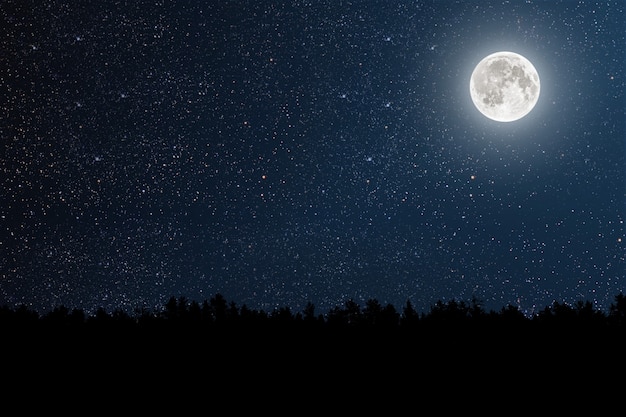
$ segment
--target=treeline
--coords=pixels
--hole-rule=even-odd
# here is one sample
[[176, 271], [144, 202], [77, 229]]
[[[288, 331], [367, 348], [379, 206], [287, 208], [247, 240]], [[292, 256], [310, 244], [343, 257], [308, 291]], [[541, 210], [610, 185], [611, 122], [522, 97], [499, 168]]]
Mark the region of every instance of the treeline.
[[613, 369], [622, 359], [626, 344], [626, 296], [619, 293], [607, 311], [597, 310], [591, 302], [563, 303], [556, 302], [529, 317], [516, 307], [509, 305], [498, 310], [486, 310], [478, 300], [437, 302], [427, 312], [419, 313], [409, 300], [400, 308], [371, 299], [361, 304], [351, 300], [320, 314], [311, 302], [297, 313], [286, 307], [266, 311], [240, 306], [218, 294], [202, 302], [191, 301], [183, 297], [171, 297], [158, 311], [138, 310], [131, 314], [121, 310], [107, 311], [101, 308], [88, 315], [84, 310], [60, 306], [42, 315], [24, 306], [14, 308], [0, 307], [0, 350], [12, 369], [19, 370], [20, 363], [47, 375], [82, 375], [81, 380], [107, 375], [118, 380], [134, 375], [152, 375], [153, 381], [161, 381], [163, 375], [170, 375], [168, 387], [194, 374], [212, 375], [218, 386], [238, 386], [246, 378], [257, 381], [261, 375], [279, 376], [282, 381], [304, 381], [311, 375], [333, 381], [371, 381], [373, 371], [401, 380], [407, 372], [429, 381], [463, 374], [463, 386], [470, 382], [465, 378], [487, 369], [499, 376], [507, 366], [524, 375], [543, 372], [566, 373], [574, 369]]
[[400, 310], [391, 304], [384, 305], [375, 299], [369, 299], [363, 306], [351, 299], [323, 314], [318, 314], [313, 303], [309, 302], [302, 311], [294, 312], [288, 306], [269, 311], [250, 309], [245, 305], [239, 306], [233, 301], [228, 301], [219, 293], [202, 303], [182, 297], [171, 297], [160, 311], [138, 310], [133, 314], [120, 310], [109, 312], [100, 307], [92, 315], [79, 308], [70, 309], [64, 306], [59, 306], [43, 315], [23, 305], [15, 308], [0, 306], [0, 329], [51, 328], [55, 329], [102, 328], [137, 329], [181, 328], [208, 329], [303, 329], [308, 331], [321, 330], [369, 330], [454, 328], [487, 329], [577, 328], [594, 329], [626, 329], [626, 296], [619, 292], [607, 312], [595, 308], [590, 301], [582, 301], [572, 304], [555, 302], [530, 317], [523, 314], [517, 306], [508, 305], [497, 311], [484, 309], [481, 303], [474, 298], [469, 302], [455, 300], [436, 302], [427, 313], [419, 313], [409, 300]]

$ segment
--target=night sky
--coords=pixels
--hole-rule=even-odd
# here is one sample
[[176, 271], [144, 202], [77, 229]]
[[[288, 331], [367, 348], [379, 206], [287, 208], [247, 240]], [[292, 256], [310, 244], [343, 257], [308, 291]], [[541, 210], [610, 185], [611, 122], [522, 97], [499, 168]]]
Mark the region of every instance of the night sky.
[[[0, 6], [0, 203], [0, 304], [28, 306], [42, 312], [60, 305], [88, 310], [160, 308], [172, 295], [202, 302], [218, 293], [240, 306], [269, 311], [282, 306], [299, 312], [310, 301], [319, 313], [350, 300], [363, 304], [370, 298], [402, 308], [408, 299], [418, 311], [427, 311], [437, 301], [476, 299], [495, 311], [511, 303], [529, 315], [553, 303], [587, 300], [604, 310], [626, 286], [625, 251], [625, 7], [623, 2], [527, 1], [227, 1], [4, 1]], [[489, 120], [474, 107], [469, 94], [470, 73], [485, 55], [502, 50], [517, 52], [532, 61], [542, 81], [539, 102], [527, 116], [510, 124]]]

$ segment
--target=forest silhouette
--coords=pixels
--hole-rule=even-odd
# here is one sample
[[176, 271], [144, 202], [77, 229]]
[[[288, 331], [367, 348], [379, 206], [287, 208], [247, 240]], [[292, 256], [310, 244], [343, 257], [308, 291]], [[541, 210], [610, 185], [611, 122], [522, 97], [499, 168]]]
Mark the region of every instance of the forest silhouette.
[[[254, 379], [259, 375], [278, 375], [286, 381], [305, 379], [307, 375], [332, 376], [338, 385], [345, 378], [356, 381], [368, 381], [373, 371], [382, 378], [409, 373], [446, 382], [446, 375], [481, 372], [487, 367], [497, 374], [512, 366], [532, 380], [531, 370], [558, 375], [570, 375], [581, 370], [591, 373], [601, 369], [613, 369], [624, 353], [626, 329], [626, 295], [618, 294], [607, 311], [597, 310], [589, 300], [571, 304], [556, 302], [530, 317], [523, 314], [516, 306], [508, 305], [497, 311], [484, 309], [478, 300], [436, 302], [428, 312], [417, 312], [409, 300], [400, 309], [372, 298], [361, 305], [352, 299], [323, 313], [317, 313], [313, 303], [308, 303], [302, 311], [294, 312], [286, 306], [269, 312], [252, 309], [228, 300], [219, 293], [202, 303], [182, 297], [171, 297], [159, 311], [138, 310], [131, 314], [122, 310], [107, 311], [101, 307], [91, 315], [82, 310], [59, 306], [43, 314], [24, 306], [0, 308], [0, 346], [7, 364], [25, 364], [39, 372], [71, 379], [100, 377], [121, 378], [150, 375], [158, 381], [167, 372], [175, 382], [177, 373], [188, 375], [204, 372], [224, 384], [241, 384], [242, 374]], [[20, 369], [8, 366], [16, 371], [15, 378], [28, 378]]]
[[508, 305], [498, 310], [486, 310], [478, 299], [473, 299], [468, 302], [456, 300], [438, 301], [426, 312], [418, 312], [409, 300], [399, 309], [391, 304], [384, 305], [376, 299], [368, 299], [363, 306], [350, 298], [342, 306], [335, 306], [323, 314], [317, 312], [313, 303], [309, 302], [302, 311], [294, 312], [287, 306], [268, 311], [251, 309], [244, 304], [240, 306], [218, 294], [202, 302], [172, 296], [159, 311], [138, 309], [132, 314], [120, 309], [109, 312], [100, 307], [92, 315], [79, 308], [70, 309], [61, 305], [45, 313], [40, 313], [24, 305], [12, 308], [6, 305], [0, 307], [0, 329], [5, 333], [20, 332], [24, 335], [48, 334], [61, 334], [65, 336], [106, 334], [111, 335], [133, 335], [137, 337], [182, 332], [202, 338], [256, 335], [297, 335], [311, 337], [358, 337], [374, 334], [383, 334], [417, 338], [428, 335], [452, 333], [478, 337], [497, 334], [533, 335], [544, 336], [556, 333], [583, 336], [595, 335], [599, 336], [620, 335], [626, 331], [626, 296], [621, 293], [615, 296], [607, 311], [598, 310], [590, 301], [579, 301], [573, 304], [555, 302], [529, 317], [516, 306]]

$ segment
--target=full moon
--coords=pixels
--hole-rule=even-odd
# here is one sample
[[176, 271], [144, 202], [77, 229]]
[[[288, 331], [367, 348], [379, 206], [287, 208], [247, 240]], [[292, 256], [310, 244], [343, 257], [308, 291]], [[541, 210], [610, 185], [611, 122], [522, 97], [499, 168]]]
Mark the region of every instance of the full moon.
[[484, 116], [499, 122], [510, 122], [520, 119], [528, 114], [534, 107], [538, 101], [540, 90], [540, 82], [538, 73], [532, 63], [524, 57], [514, 52], [503, 51], [491, 54], [482, 59], [475, 68], [470, 78], [470, 92], [474, 105]]

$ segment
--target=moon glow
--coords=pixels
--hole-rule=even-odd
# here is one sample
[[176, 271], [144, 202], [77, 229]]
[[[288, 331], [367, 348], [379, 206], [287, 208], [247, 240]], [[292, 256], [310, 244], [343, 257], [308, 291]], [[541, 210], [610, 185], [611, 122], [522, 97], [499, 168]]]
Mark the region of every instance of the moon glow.
[[489, 55], [482, 59], [475, 68], [470, 78], [470, 95], [475, 106], [484, 116], [499, 122], [510, 122], [520, 119], [528, 114], [534, 107], [538, 100], [540, 92], [540, 79], [537, 71], [530, 61], [517, 53], [505, 51], [501, 51]]

